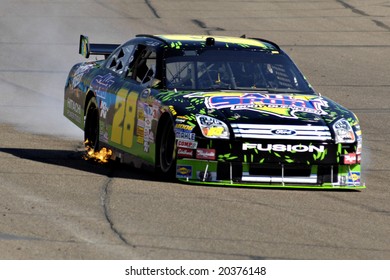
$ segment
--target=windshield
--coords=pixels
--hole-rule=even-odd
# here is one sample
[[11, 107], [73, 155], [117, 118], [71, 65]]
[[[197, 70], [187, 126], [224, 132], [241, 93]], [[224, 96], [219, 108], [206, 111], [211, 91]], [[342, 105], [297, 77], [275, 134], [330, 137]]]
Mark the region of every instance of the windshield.
[[241, 89], [264, 90], [271, 92], [313, 93], [313, 90], [300, 72], [291, 60], [285, 54], [274, 54], [262, 51], [244, 50], [237, 51], [231, 50], [206, 50], [201, 52], [195, 51], [182, 51], [180, 56], [174, 56], [166, 58], [166, 89], [189, 90]]

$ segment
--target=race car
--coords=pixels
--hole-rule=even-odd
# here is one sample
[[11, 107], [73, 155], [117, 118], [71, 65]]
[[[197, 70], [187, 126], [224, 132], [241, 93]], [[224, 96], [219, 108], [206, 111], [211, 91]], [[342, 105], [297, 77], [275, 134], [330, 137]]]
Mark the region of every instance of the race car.
[[351, 189], [358, 190], [366, 187], [361, 178], [362, 133], [358, 120], [354, 113], [316, 92], [286, 53], [275, 43], [268, 40], [255, 38], [202, 35], [139, 35], [122, 44], [91, 44], [87, 36], [80, 35], [79, 53], [86, 58], [97, 57], [75, 65], [71, 70], [66, 81], [64, 100], [64, 115], [84, 131], [86, 148], [98, 151], [104, 148], [110, 151], [111, 158], [142, 168], [148, 168], [165, 177], [184, 182], [229, 186], [326, 189]]

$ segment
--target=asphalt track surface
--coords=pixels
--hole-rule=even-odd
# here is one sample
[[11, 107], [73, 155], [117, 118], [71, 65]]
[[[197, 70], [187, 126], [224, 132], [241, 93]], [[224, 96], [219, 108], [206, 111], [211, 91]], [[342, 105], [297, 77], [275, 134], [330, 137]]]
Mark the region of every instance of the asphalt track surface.
[[[390, 1], [379, 0], [184, 0], [82, 1], [70, 0], [0, 0], [0, 259], [390, 259], [390, 171], [389, 167], [390, 107]], [[87, 34], [95, 43], [121, 43], [138, 33], [186, 33], [261, 37], [277, 42], [287, 51], [317, 90], [354, 111], [359, 117], [364, 135], [363, 165], [367, 189], [360, 192], [256, 189], [207, 187], [155, 181], [151, 174], [114, 163], [99, 165], [82, 159], [82, 133], [62, 116], [63, 88], [70, 66], [84, 59], [77, 54], [79, 34]]]

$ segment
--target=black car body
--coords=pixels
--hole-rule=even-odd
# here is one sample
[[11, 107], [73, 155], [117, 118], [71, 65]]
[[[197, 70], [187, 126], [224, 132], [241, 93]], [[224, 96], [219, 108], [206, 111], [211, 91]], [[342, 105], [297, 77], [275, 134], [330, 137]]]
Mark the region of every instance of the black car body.
[[214, 36], [172, 35], [140, 35], [121, 45], [101, 44], [89, 44], [87, 36], [80, 36], [80, 53], [87, 57], [91, 55], [104, 55], [105, 59], [76, 64], [69, 73], [65, 89], [64, 115], [85, 131], [85, 138], [89, 147], [98, 150], [104, 147], [113, 151], [113, 156], [136, 166], [152, 167], [162, 174], [187, 182], [231, 186], [278, 187], [333, 189], [362, 189], [360, 162], [362, 147], [361, 130], [356, 116], [350, 111], [333, 101], [316, 93], [286, 53], [275, 43], [263, 39]]

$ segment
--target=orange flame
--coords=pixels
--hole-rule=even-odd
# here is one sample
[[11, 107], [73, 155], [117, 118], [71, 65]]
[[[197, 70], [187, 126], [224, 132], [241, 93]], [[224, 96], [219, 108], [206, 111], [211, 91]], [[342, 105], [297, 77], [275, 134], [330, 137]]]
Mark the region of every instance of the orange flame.
[[98, 151], [96, 151], [91, 147], [88, 145], [89, 141], [88, 139], [84, 142], [85, 146], [86, 154], [82, 157], [86, 160], [92, 159], [100, 163], [107, 163], [113, 153], [112, 150], [108, 149], [104, 147]]

